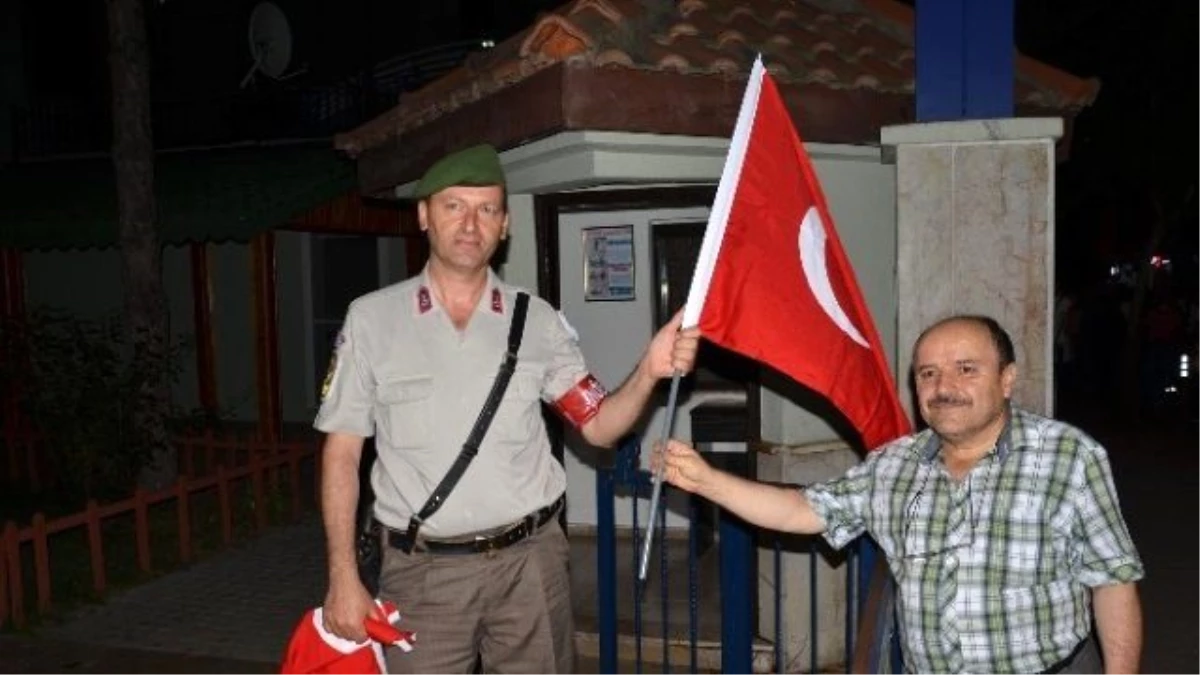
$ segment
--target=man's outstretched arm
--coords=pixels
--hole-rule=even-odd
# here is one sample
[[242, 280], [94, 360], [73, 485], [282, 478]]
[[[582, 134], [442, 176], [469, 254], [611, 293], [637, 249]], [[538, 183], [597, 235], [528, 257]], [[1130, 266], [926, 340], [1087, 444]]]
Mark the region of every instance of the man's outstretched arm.
[[824, 532], [826, 524], [813, 508], [800, 489], [754, 481], [714, 468], [705, 461], [695, 449], [677, 440], [669, 440], [665, 453], [655, 452], [654, 468], [665, 462], [664, 480], [686, 491], [700, 495], [737, 515], [751, 524], [783, 532], [814, 534]]

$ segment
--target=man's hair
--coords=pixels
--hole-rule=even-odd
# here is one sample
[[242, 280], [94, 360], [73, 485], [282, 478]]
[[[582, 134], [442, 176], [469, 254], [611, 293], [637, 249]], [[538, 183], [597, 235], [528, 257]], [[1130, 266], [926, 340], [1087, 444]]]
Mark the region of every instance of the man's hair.
[[999, 356], [999, 367], [1001, 371], [1011, 364], [1015, 363], [1015, 353], [1012, 341], [1008, 333], [994, 318], [985, 315], [971, 314], [960, 314], [944, 318], [926, 328], [919, 336], [914, 344], [914, 361], [916, 350], [928, 334], [938, 328], [951, 323], [960, 322], [973, 323], [986, 329], [992, 342], [996, 349]]

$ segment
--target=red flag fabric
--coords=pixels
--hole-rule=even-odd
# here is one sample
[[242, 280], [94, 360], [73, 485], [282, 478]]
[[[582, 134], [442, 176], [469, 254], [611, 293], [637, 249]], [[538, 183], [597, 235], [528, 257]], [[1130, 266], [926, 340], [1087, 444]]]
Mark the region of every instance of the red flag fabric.
[[334, 635], [326, 630], [323, 623], [323, 608], [319, 607], [307, 611], [297, 625], [288, 641], [280, 672], [286, 674], [325, 674], [356, 673], [369, 675], [387, 673], [383, 645], [395, 646], [406, 652], [412, 651], [415, 634], [394, 627], [401, 617], [394, 603], [376, 600], [386, 620], [369, 617], [363, 623], [368, 636], [366, 641], [358, 643]]
[[874, 449], [912, 429], [900, 402], [879, 338], [835, 229], [818, 179], [775, 83], [758, 60], [753, 67], [684, 313], [683, 326], [699, 325], [705, 339], [769, 365], [828, 398], [858, 430], [867, 449]]

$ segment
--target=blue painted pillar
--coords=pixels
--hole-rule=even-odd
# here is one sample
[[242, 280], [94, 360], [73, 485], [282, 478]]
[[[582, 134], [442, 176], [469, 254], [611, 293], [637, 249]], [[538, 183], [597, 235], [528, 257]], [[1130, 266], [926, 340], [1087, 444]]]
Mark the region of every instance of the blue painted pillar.
[[916, 94], [916, 117], [919, 122], [1012, 117], [1014, 109], [1015, 65], [1014, 20], [1014, 0], [916, 0], [915, 22]]
[[722, 673], [752, 673], [753, 658], [752, 649], [754, 618], [753, 614], [757, 588], [755, 584], [754, 551], [754, 531], [750, 526], [722, 508], [719, 518], [722, 655]]

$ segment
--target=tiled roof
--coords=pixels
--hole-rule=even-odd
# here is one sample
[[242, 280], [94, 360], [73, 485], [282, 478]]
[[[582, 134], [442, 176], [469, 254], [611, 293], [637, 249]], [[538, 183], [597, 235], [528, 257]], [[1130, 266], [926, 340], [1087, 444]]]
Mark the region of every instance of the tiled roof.
[[[472, 55], [466, 64], [415, 93], [407, 95], [397, 107], [353, 131], [335, 137], [337, 148], [355, 155], [514, 84], [562, 61], [576, 67], [621, 68], [737, 78], [746, 75], [756, 54], [761, 53], [769, 70], [778, 82], [911, 95], [914, 83], [913, 16], [912, 9], [893, 0], [574, 0], [553, 13], [542, 15], [532, 26], [488, 51]], [[1018, 54], [1016, 66], [1016, 104], [1048, 110], [1076, 109], [1091, 103], [1100, 85], [1095, 79], [1081, 79]]]

